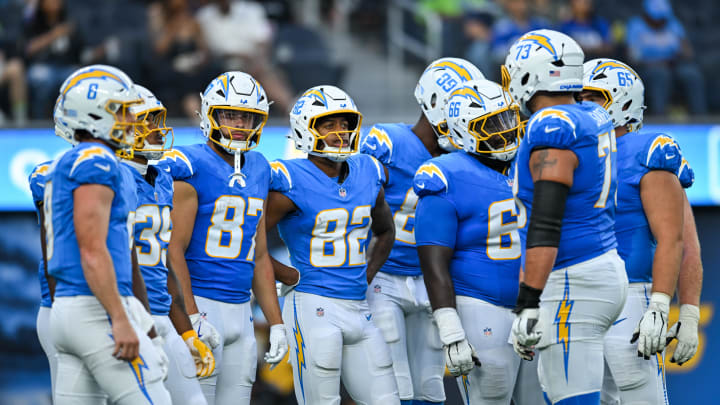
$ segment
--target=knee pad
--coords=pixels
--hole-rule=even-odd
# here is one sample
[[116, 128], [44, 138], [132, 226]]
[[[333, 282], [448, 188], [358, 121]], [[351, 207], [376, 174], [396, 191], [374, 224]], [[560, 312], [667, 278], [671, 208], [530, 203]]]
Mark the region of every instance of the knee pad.
[[381, 370], [389, 368], [392, 368], [392, 360], [390, 350], [385, 341], [380, 338], [380, 334], [373, 334], [365, 344], [367, 354], [372, 364], [376, 369]]
[[397, 343], [400, 339], [400, 335], [397, 324], [399, 321], [392, 310], [381, 310], [373, 314], [373, 322], [378, 329], [382, 332], [383, 337], [387, 343]]
[[509, 398], [511, 394], [510, 376], [507, 369], [509, 365], [500, 363], [492, 363], [487, 361], [483, 361], [482, 365], [479, 369], [479, 382], [478, 380], [479, 390], [483, 399], [493, 400], [507, 397]]
[[309, 350], [312, 364], [318, 373], [324, 376], [330, 376], [339, 375], [342, 361], [342, 336], [339, 331], [328, 329], [320, 329], [310, 333], [311, 337], [310, 342], [312, 346]]
[[632, 345], [621, 343], [623, 344], [612, 345], [612, 349], [606, 350], [604, 354], [608, 365], [611, 370], [616, 385], [621, 391], [637, 389], [649, 383], [651, 380], [654, 362], [637, 357], [636, 352], [636, 348]]

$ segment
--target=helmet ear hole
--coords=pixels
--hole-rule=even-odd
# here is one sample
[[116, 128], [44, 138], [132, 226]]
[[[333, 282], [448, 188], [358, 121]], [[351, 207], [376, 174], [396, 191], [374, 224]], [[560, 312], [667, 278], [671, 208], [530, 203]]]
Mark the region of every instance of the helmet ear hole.
[[298, 138], [301, 139], [302, 139], [302, 135], [301, 132], [296, 129], [294, 131]]
[[530, 75], [531, 74], [527, 73], [522, 77], [521, 81], [521, 85], [525, 86], [528, 83]]
[[622, 110], [623, 111], [627, 111], [630, 107], [632, 103], [632, 100], [629, 100], [623, 105]]
[[437, 98], [437, 94], [433, 93], [433, 95], [431, 97], [430, 103], [432, 108], [434, 108], [436, 104]]

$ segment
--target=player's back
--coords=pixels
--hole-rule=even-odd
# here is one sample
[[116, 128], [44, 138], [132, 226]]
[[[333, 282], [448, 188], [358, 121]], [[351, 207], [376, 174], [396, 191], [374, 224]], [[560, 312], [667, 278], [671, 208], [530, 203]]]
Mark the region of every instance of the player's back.
[[164, 155], [158, 164], [159, 168], [170, 173], [174, 180], [186, 182], [194, 188], [197, 194], [198, 205], [191, 239], [185, 253], [194, 295], [229, 303], [243, 303], [249, 301], [254, 269], [255, 235], [270, 184], [270, 169], [266, 159], [258, 152], [250, 151], [243, 154], [242, 176], [233, 176], [234, 169], [206, 143], [178, 147]]
[[278, 229], [289, 250], [292, 265], [299, 270], [301, 276], [297, 291], [335, 298], [355, 300], [364, 300], [367, 287], [366, 273], [367, 265], [367, 249], [370, 239], [371, 213], [384, 180], [384, 173], [379, 163], [372, 157], [360, 153], [345, 160], [349, 170], [347, 177], [342, 184], [329, 177], [308, 159], [279, 160], [271, 163], [273, 176], [272, 190], [282, 193], [294, 203], [297, 209], [279, 221]]
[[615, 214], [615, 193], [617, 184], [616, 149], [614, 130], [609, 116], [603, 108], [593, 103], [584, 102], [576, 104], [548, 107], [536, 112], [530, 119], [525, 137], [521, 141], [517, 157], [515, 186], [520, 218], [519, 222], [521, 239], [524, 248], [527, 232], [526, 222], [531, 214], [534, 185], [529, 166], [530, 153], [536, 148], [553, 148], [573, 151], [578, 160], [578, 165], [574, 172], [572, 185], [569, 190], [563, 217], [560, 242], [554, 268], [562, 268], [594, 258], [616, 247], [614, 230]]
[[48, 261], [48, 271], [57, 281], [55, 296], [93, 295], [84, 278], [74, 226], [74, 202], [73, 193], [76, 188], [85, 184], [99, 184], [110, 188], [114, 193], [110, 214], [107, 242], [107, 246], [112, 259], [120, 295], [127, 296], [132, 295], [132, 285], [130, 251], [130, 237], [128, 232], [130, 213], [135, 207], [130, 194], [126, 191], [123, 170], [111, 149], [100, 143], [89, 142], [80, 144], [68, 151], [53, 163], [51, 177], [46, 180], [44, 206], [46, 221], [46, 242]]
[[[513, 307], [517, 296], [521, 249], [517, 228], [517, 215], [512, 193], [512, 178], [502, 174], [488, 167], [466, 152], [456, 152], [432, 159], [420, 167], [415, 177], [414, 184], [416, 193], [422, 198], [429, 196], [438, 196], [447, 200], [455, 207], [457, 218], [457, 233], [451, 247], [454, 251], [450, 267], [450, 271], [456, 295], [468, 296], [506, 307]], [[433, 221], [443, 221], [441, 216], [424, 210], [417, 213]], [[437, 244], [446, 246], [448, 241], [437, 241]]]
[[617, 207], [615, 229], [618, 246], [618, 253], [625, 262], [629, 282], [652, 282], [652, 266], [656, 243], [644, 212], [640, 192], [640, 183], [644, 175], [653, 170], [664, 170], [678, 175], [682, 186], [686, 188], [692, 185], [694, 178], [692, 170], [684, 159], [679, 147], [673, 138], [665, 134], [656, 133], [632, 132], [617, 138], [618, 156], [618, 178]]
[[149, 165], [145, 177], [137, 169], [131, 168], [137, 192], [138, 203], [135, 212], [134, 235], [138, 263], [145, 282], [151, 314], [156, 315], [168, 315], [172, 298], [168, 293], [167, 284], [167, 250], [172, 226], [170, 218], [170, 212], [172, 208], [173, 188], [173, 180], [169, 172], [160, 169], [155, 166]]
[[[28, 180], [40, 227], [45, 225], [40, 222], [42, 206], [44, 197], [45, 183], [50, 176], [50, 168], [53, 162], [47, 161], [37, 165], [30, 174]], [[45, 275], [45, 268], [43, 258], [39, 263], [38, 275], [41, 288], [41, 306], [48, 307], [52, 305], [47, 278]]]
[[384, 186], [385, 194], [385, 199], [390, 207], [395, 225], [395, 241], [389, 257], [380, 270], [391, 274], [417, 276], [421, 274], [414, 235], [415, 209], [418, 199], [413, 189], [413, 178], [418, 168], [431, 157], [425, 146], [412, 130], [410, 125], [404, 124], [376, 124], [363, 139], [360, 151], [374, 157], [388, 169], [388, 179]]

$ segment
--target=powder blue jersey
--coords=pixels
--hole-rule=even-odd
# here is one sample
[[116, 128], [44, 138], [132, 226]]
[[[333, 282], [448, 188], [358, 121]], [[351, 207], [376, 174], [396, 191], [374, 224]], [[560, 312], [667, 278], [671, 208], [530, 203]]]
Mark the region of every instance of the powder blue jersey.
[[379, 162], [371, 156], [360, 154], [349, 157], [346, 161], [350, 171], [342, 184], [329, 177], [308, 159], [279, 160], [272, 163], [272, 191], [280, 192], [294, 202], [297, 209], [283, 218], [278, 225], [279, 233], [288, 248], [292, 265], [300, 272], [301, 276], [297, 291], [335, 298], [354, 300], [364, 300], [367, 287], [366, 271], [367, 267], [366, 250], [370, 240], [371, 213], [385, 178], [383, 169]]
[[421, 276], [414, 232], [415, 212], [418, 198], [413, 189], [413, 176], [421, 164], [432, 157], [422, 142], [412, 131], [410, 125], [404, 124], [376, 124], [368, 133], [361, 144], [360, 151], [373, 156], [388, 169], [388, 179], [384, 186], [385, 198], [392, 212], [395, 226], [395, 242], [389, 257], [380, 270], [390, 274], [409, 276]]
[[[172, 208], [173, 188], [173, 180], [169, 172], [153, 166], [147, 166], [148, 175], [144, 176], [134, 168], [128, 166], [133, 175], [134, 183], [137, 191], [138, 205], [135, 211], [134, 238], [138, 263], [146, 286], [151, 315], [168, 315], [172, 299], [167, 289], [167, 282], [168, 270], [166, 266], [167, 249], [172, 227], [170, 212]], [[151, 178], [154, 184], [150, 184], [146, 178]]]
[[85, 279], [81, 264], [79, 250], [74, 228], [73, 193], [76, 188], [86, 184], [99, 184], [109, 187], [114, 193], [110, 214], [108, 234], [106, 242], [113, 264], [119, 292], [122, 296], [132, 296], [131, 239], [128, 230], [132, 222], [136, 202], [134, 189], [128, 181], [132, 180], [130, 173], [120, 164], [112, 150], [103, 144], [85, 141], [68, 151], [52, 164], [50, 177], [46, 180], [43, 206], [46, 220], [46, 243], [49, 273], [57, 280], [55, 296], [93, 295]]
[[652, 282], [652, 267], [656, 244], [643, 209], [640, 193], [640, 182], [644, 175], [653, 170], [663, 170], [677, 174], [683, 187], [690, 187], [695, 179], [692, 170], [683, 157], [679, 147], [673, 138], [665, 134], [653, 133], [629, 133], [617, 139], [618, 155], [618, 177], [617, 208], [615, 229], [618, 246], [618, 253], [625, 262], [629, 282]]
[[529, 167], [530, 154], [534, 148], [546, 147], [573, 151], [578, 160], [578, 165], [574, 172], [572, 186], [567, 197], [561, 231], [561, 237], [554, 269], [562, 268], [592, 259], [616, 247], [614, 227], [615, 217], [615, 194], [617, 185], [616, 144], [613, 126], [606, 110], [594, 103], [583, 102], [577, 104], [548, 107], [536, 112], [530, 119], [525, 137], [521, 140], [516, 163], [515, 193], [519, 211], [519, 225], [524, 257], [527, 233], [526, 221], [531, 215], [534, 186]]
[[450, 273], [456, 294], [481, 299], [496, 305], [513, 308], [517, 297], [521, 250], [520, 240], [517, 228], [517, 214], [512, 192], [512, 178], [491, 169], [466, 152], [458, 152], [441, 156], [430, 160], [419, 168], [414, 178], [414, 190], [420, 197], [416, 213], [416, 237], [418, 246], [437, 245], [452, 248], [454, 252], [450, 265]]
[[[34, 168], [30, 175], [28, 180], [39, 221], [42, 208], [41, 206], [43, 202], [45, 183], [50, 174], [49, 170], [52, 164], [52, 161], [48, 161], [39, 164]], [[41, 290], [41, 306], [47, 307], [51, 307], [52, 302], [44, 267], [43, 261], [41, 258], [39, 265], [38, 273]], [[44, 226], [41, 222], [39, 226]]]
[[185, 181], [197, 191], [198, 205], [192, 236], [185, 254], [194, 295], [229, 303], [243, 303], [249, 301], [255, 263], [255, 236], [270, 183], [270, 166], [262, 154], [252, 151], [244, 153], [244, 162], [241, 172], [243, 176], [232, 176], [235, 170], [206, 143], [179, 147], [165, 154], [158, 164], [159, 169], [170, 172], [175, 181]]

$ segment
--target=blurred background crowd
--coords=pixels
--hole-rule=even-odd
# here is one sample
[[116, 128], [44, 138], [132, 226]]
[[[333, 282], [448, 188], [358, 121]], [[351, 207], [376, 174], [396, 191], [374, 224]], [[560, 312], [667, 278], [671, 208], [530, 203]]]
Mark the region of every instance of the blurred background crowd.
[[720, 17], [720, 7], [712, 0], [685, 2], [661, 0], [273, 0], [243, 1], [217, 0], [0, 0], [0, 126], [44, 126], [50, 117], [57, 90], [66, 76], [80, 65], [102, 63], [114, 65], [129, 73], [135, 81], [153, 90], [168, 107], [170, 116], [194, 121], [200, 103], [198, 94], [215, 75], [227, 70], [243, 70], [260, 80], [274, 104], [270, 114], [283, 121], [298, 92], [318, 84], [337, 84], [351, 94], [369, 121], [414, 119], [418, 111], [410, 96], [420, 72], [429, 61], [444, 56], [464, 57], [477, 65], [490, 79], [499, 80], [499, 68], [510, 44], [528, 29], [553, 28], [569, 34], [583, 46], [587, 57], [613, 57], [626, 61], [638, 71], [646, 83], [647, 114], [681, 121], [720, 113], [720, 81], [714, 80], [714, 72], [720, 65], [720, 31], [713, 25]]

